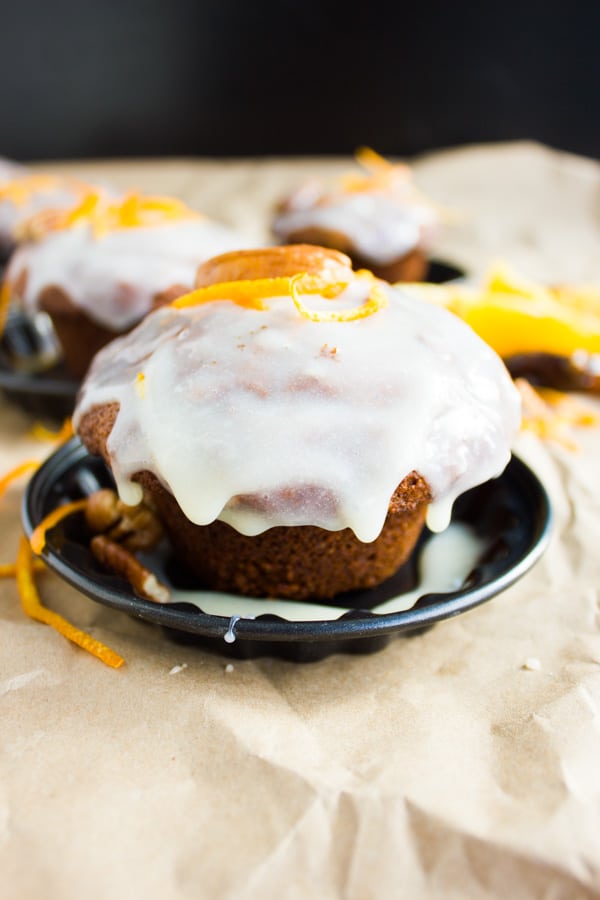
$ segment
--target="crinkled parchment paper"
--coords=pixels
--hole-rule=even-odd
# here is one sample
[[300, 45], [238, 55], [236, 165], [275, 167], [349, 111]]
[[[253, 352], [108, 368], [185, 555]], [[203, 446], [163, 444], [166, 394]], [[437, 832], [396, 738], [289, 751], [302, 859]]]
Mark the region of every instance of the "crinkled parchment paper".
[[[237, 662], [226, 672], [226, 659], [168, 641], [157, 629], [92, 603], [49, 573], [39, 579], [44, 600], [123, 654], [128, 664], [114, 672], [21, 613], [13, 581], [0, 582], [0, 893], [5, 900], [236, 898], [461, 898], [600, 898], [600, 430], [577, 433], [578, 454], [522, 437], [518, 449], [546, 482], [556, 505], [556, 530], [549, 553], [521, 582], [486, 605], [414, 637], [397, 639], [381, 653], [299, 665], [271, 659]], [[538, 278], [600, 280], [600, 164], [524, 143], [435, 153], [416, 164], [419, 184], [451, 212], [455, 223], [439, 241], [438, 253], [480, 273], [493, 258], [504, 257]], [[275, 200], [303, 174], [343, 171], [349, 161], [198, 162], [185, 161], [69, 164], [68, 171], [104, 177], [120, 186], [175, 193], [207, 212], [246, 229], [253, 239], [266, 239], [269, 211]], [[0, 407], [0, 469], [4, 471], [27, 455], [47, 452], [26, 436], [32, 420], [3, 401]], [[13, 487], [0, 506], [1, 562], [12, 560], [16, 550], [21, 487]]]

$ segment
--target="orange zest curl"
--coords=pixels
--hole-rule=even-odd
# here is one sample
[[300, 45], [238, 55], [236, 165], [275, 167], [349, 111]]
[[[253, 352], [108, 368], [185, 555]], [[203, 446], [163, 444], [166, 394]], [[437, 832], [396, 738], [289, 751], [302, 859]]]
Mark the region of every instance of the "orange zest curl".
[[46, 542], [46, 533], [66, 517], [85, 508], [87, 504], [87, 498], [71, 502], [63, 505], [54, 510], [43, 519], [34, 530], [30, 540], [31, 548], [36, 555], [41, 554]]
[[30, 545], [26, 538], [22, 537], [20, 543], [15, 571], [20, 599], [23, 610], [30, 618], [51, 626], [61, 635], [93, 655], [107, 665], [113, 668], [120, 668], [123, 664], [125, 659], [110, 648], [74, 626], [59, 614], [46, 608], [42, 603], [34, 579], [34, 561]]
[[314, 293], [319, 292], [326, 296], [322, 291], [299, 291], [303, 285], [303, 281], [307, 276], [300, 275], [292, 278], [291, 291], [292, 299], [297, 310], [303, 317], [314, 322], [346, 322], [355, 321], [372, 315], [388, 305], [388, 299], [381, 283], [377, 281], [371, 273], [364, 270], [355, 273], [357, 278], [372, 281], [370, 293], [365, 301], [361, 306], [349, 309], [330, 311], [324, 311], [310, 310], [305, 306], [300, 298], [299, 293]]
[[0, 479], [0, 496], [1, 498], [9, 485], [14, 481], [23, 475], [33, 471], [39, 467], [40, 462], [33, 460], [27, 460], [12, 469]]
[[366, 301], [359, 307], [335, 311], [318, 311], [308, 309], [301, 300], [301, 295], [319, 294], [328, 299], [335, 299], [348, 287], [350, 282], [330, 282], [318, 276], [301, 273], [294, 276], [244, 280], [218, 283], [197, 289], [175, 300], [171, 304], [174, 308], [183, 309], [214, 301], [229, 301], [245, 308], [263, 311], [268, 308], [264, 301], [268, 298], [289, 296], [302, 317], [315, 322], [346, 322], [364, 318], [377, 312], [388, 304], [388, 299], [382, 286], [371, 273], [365, 270], [354, 273], [356, 278], [372, 282], [370, 293]]

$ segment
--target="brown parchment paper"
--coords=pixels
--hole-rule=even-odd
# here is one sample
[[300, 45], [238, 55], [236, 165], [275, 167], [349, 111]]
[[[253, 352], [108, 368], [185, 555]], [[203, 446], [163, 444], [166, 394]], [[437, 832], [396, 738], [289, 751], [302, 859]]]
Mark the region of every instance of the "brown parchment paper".
[[[126, 656], [126, 666], [114, 672], [21, 613], [13, 581], [0, 582], [0, 895], [7, 900], [237, 898], [499, 898], [563, 900], [600, 897], [600, 430], [580, 430], [578, 454], [522, 436], [517, 449], [544, 479], [555, 503], [556, 526], [551, 548], [535, 569], [500, 598], [418, 636], [399, 639], [373, 656], [336, 656], [310, 666], [270, 660], [235, 662], [229, 672], [224, 658], [167, 641], [158, 630], [91, 602], [49, 573], [39, 579], [44, 600]], [[479, 272], [499, 256], [544, 279], [600, 280], [600, 164], [529, 144], [509, 144], [442, 152], [416, 162], [419, 184], [452, 212], [454, 223], [439, 241], [438, 253]], [[181, 161], [62, 165], [68, 171], [105, 178], [119, 186], [170, 192], [264, 241], [272, 203], [304, 174], [344, 171], [348, 160], [209, 162]], [[0, 405], [0, 470], [48, 449], [27, 437], [32, 419], [3, 401]], [[15, 558], [21, 486], [13, 487], [0, 505], [1, 562]], [[540, 662], [537, 670], [522, 668], [532, 657]]]

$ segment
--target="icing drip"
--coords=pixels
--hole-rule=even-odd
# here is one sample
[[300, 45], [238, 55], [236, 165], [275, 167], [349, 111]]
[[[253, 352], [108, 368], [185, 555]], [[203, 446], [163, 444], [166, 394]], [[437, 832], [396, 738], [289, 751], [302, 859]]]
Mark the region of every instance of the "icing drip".
[[[137, 472], [148, 469], [172, 492], [187, 517], [198, 525], [223, 520], [245, 535], [255, 535], [275, 525], [315, 525], [335, 531], [349, 526], [364, 543], [375, 539], [383, 526], [391, 496], [404, 477], [415, 469], [427, 480], [435, 500], [429, 513], [432, 528], [445, 527], [455, 498], [471, 487], [499, 474], [507, 464], [521, 414], [518, 394], [498, 356], [457, 317], [414, 298], [402, 288], [386, 288], [389, 304], [364, 320], [342, 322], [313, 322], [299, 315], [289, 297], [268, 299], [267, 310], [245, 309], [233, 303], [218, 301], [181, 309], [166, 307], [148, 316], [132, 334], [116, 340], [97, 356], [80, 395], [75, 422], [96, 405], [117, 401], [121, 407], [107, 445], [119, 492], [126, 503], [138, 503], [142, 489], [130, 479]], [[311, 307], [327, 309], [357, 306], [365, 301], [370, 286], [357, 280], [334, 301], [311, 295]], [[138, 390], [141, 372], [144, 390]]]

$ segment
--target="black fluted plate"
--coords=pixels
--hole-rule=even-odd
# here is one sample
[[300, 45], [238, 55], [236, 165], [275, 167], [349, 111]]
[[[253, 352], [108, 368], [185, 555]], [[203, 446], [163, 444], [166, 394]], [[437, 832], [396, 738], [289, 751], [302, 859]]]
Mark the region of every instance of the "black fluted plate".
[[10, 401], [35, 416], [49, 418], [59, 421], [72, 415], [79, 384], [63, 370], [62, 365], [56, 366], [50, 370], [39, 373], [15, 371], [0, 354], [0, 389]]
[[[269, 613], [236, 622], [234, 643], [225, 643], [230, 617], [205, 613], [187, 602], [162, 605], [137, 597], [126, 581], [102, 568], [88, 547], [90, 537], [82, 513], [68, 517], [48, 532], [42, 558], [60, 577], [96, 601], [162, 627], [178, 640], [199, 642], [227, 655], [242, 657], [269, 655], [304, 661], [316, 660], [337, 652], [371, 652], [385, 646], [393, 636], [422, 630], [437, 622], [467, 611], [499, 594], [527, 572], [541, 556], [549, 540], [551, 517], [549, 498], [536, 476], [520, 459], [513, 457], [502, 476], [465, 493], [455, 504], [452, 521], [467, 523], [484, 541], [486, 550], [459, 590], [422, 595], [409, 611], [375, 615], [370, 609], [413, 586], [417, 551], [398, 573], [378, 588], [341, 595], [326, 605], [340, 605], [340, 616], [321, 621], [291, 621]], [[39, 522], [60, 504], [79, 499], [102, 487], [113, 486], [112, 478], [102, 460], [89, 454], [76, 437], [56, 451], [32, 477], [23, 501], [23, 523], [28, 536]], [[167, 582], [177, 567], [169, 565], [168, 548], [156, 550], [154, 562]], [[181, 581], [180, 570], [174, 580]]]

